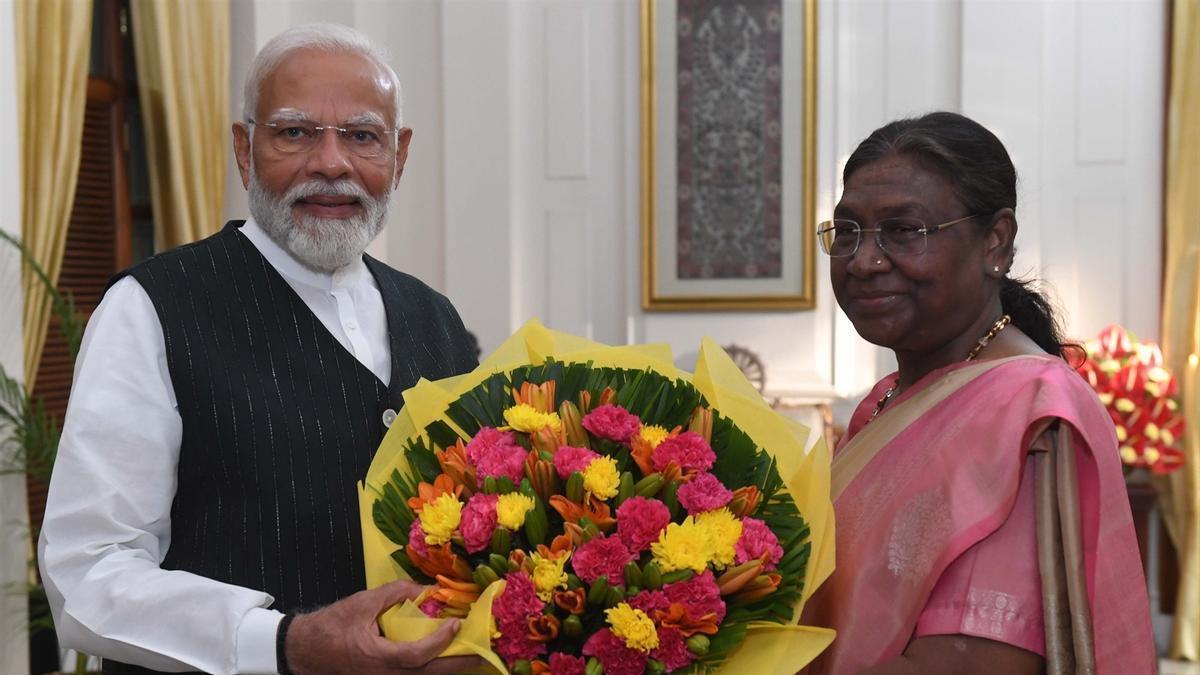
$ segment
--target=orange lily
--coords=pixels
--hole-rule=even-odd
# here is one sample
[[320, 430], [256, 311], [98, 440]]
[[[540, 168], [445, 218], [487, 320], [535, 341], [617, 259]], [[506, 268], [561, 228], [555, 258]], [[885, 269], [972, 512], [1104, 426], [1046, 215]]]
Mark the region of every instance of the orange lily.
[[541, 499], [548, 500], [551, 496], [560, 491], [560, 482], [552, 463], [541, 458], [537, 451], [531, 451], [527, 457], [525, 465], [525, 472], [534, 490]]
[[777, 589], [782, 579], [781, 575], [775, 572], [760, 574], [748, 583], [742, 590], [731, 597], [730, 602], [737, 604], [744, 604], [756, 601], [774, 593]]
[[552, 380], [538, 385], [528, 382], [523, 382], [519, 390], [512, 390], [516, 405], [525, 404], [529, 405], [539, 412], [544, 413], [554, 412], [555, 390], [556, 382]]
[[555, 537], [552, 541], [550, 547], [546, 547], [543, 543], [537, 546], [538, 553], [544, 558], [554, 558], [556, 559], [564, 554], [569, 554], [573, 551], [574, 547], [571, 537], [567, 534], [563, 534]]
[[753, 559], [735, 567], [730, 568], [716, 579], [721, 596], [729, 595], [739, 592], [752, 580], [759, 575], [765, 563], [766, 554], [763, 558]]
[[438, 546], [428, 546], [428, 556], [421, 556], [417, 554], [412, 546], [405, 546], [405, 551], [409, 559], [417, 568], [430, 577], [445, 576], [451, 578], [463, 580], [472, 579], [472, 570], [466, 561], [454, 554], [449, 543]]
[[435, 450], [435, 455], [443, 472], [447, 475], [456, 483], [462, 486], [467, 496], [474, 494], [477, 490], [477, 474], [475, 468], [468, 462], [464, 442], [459, 438], [455, 445], [441, 451]]
[[535, 432], [530, 435], [530, 442], [534, 449], [538, 451], [543, 451], [552, 455], [556, 453], [559, 447], [567, 444], [567, 439], [564, 427], [560, 424], [559, 429], [556, 431], [549, 427], [544, 427]]
[[463, 485], [455, 482], [449, 475], [442, 473], [437, 476], [433, 484], [421, 482], [418, 487], [418, 495], [408, 499], [407, 504], [414, 512], [420, 512], [426, 504], [435, 501], [443, 494], [451, 494], [458, 498], [462, 495]]
[[536, 659], [531, 662], [532, 675], [550, 675], [552, 671], [548, 663], [539, 659]]
[[695, 409], [689, 421], [688, 430], [696, 433], [703, 437], [705, 441], [711, 443], [713, 416], [711, 408], [700, 406]]
[[469, 609], [483, 591], [478, 585], [472, 582], [457, 581], [442, 575], [436, 575], [437, 587], [430, 593], [431, 597], [444, 603], [450, 607], [458, 609]]
[[728, 507], [733, 514], [739, 518], [744, 518], [753, 514], [757, 507], [761, 498], [761, 494], [756, 486], [750, 485], [733, 490], [733, 497]]
[[570, 401], [564, 401], [559, 408], [559, 415], [566, 438], [567, 443], [575, 447], [590, 448], [590, 438], [582, 424], [582, 417], [579, 406]]
[[572, 590], [560, 591], [556, 591], [553, 596], [554, 605], [572, 614], [578, 615], [582, 614], [586, 607], [586, 595], [583, 588], [577, 588]]
[[586, 517], [602, 531], [607, 532], [616, 524], [616, 520], [612, 517], [609, 506], [602, 501], [593, 496], [586, 498], [584, 504], [573, 502], [560, 495], [552, 495], [549, 501], [550, 505], [569, 523], [578, 524], [581, 518]]
[[523, 570], [528, 573], [533, 573], [533, 562], [531, 558], [526, 555], [525, 551], [519, 549], [515, 549], [509, 552], [508, 561], [511, 569]]
[[659, 610], [655, 612], [659, 625], [677, 628], [687, 638], [699, 633], [714, 635], [718, 630], [716, 614], [711, 612], [699, 617], [692, 617], [685, 605], [678, 603], [672, 603], [667, 610]]
[[559, 620], [556, 616], [543, 614], [527, 618], [528, 635], [532, 641], [539, 642], [548, 642], [554, 639], [558, 636], [560, 624]]

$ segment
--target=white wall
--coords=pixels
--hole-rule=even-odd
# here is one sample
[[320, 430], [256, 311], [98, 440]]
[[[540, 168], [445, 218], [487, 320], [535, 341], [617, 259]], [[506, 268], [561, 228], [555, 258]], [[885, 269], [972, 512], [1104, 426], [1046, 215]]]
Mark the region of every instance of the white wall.
[[[0, 673], [28, 673], [28, 642], [27, 597], [23, 589], [28, 580], [29, 534], [24, 475], [0, 476]], [[14, 248], [5, 243], [0, 243], [0, 304], [0, 317], [4, 317], [4, 330], [0, 332], [0, 363], [8, 373], [20, 376], [23, 371], [21, 260]], [[13, 6], [11, 0], [1, 0], [0, 5], [0, 127], [16, 133], [19, 128], [17, 110], [17, 92]], [[0, 152], [0, 230], [20, 237], [20, 217], [19, 152]]]
[[[764, 359], [773, 393], [809, 397], [857, 396], [891, 365], [889, 355], [863, 343], [837, 310], [826, 282], [828, 265], [818, 259], [818, 308], [803, 312], [646, 313], [640, 309], [639, 12], [636, 0], [411, 0], [405, 3], [256, 0], [235, 5], [240, 11], [272, 17], [242, 22], [258, 45], [281, 27], [316, 19], [350, 22], [390, 48], [405, 84], [408, 125], [414, 128], [414, 148], [383, 239], [372, 250], [449, 294], [487, 351], [528, 318], [539, 315], [548, 325], [609, 342], [669, 342], [686, 366], [703, 335], [748, 346]], [[1017, 166], [1020, 185], [1017, 271], [1046, 278], [1056, 288], [1071, 335], [1087, 337], [1114, 320], [1151, 339], [1158, 333], [1162, 103], [1164, 38], [1163, 2], [1151, 0], [819, 0], [818, 218], [828, 217], [840, 188], [840, 168], [860, 138], [895, 117], [941, 109], [958, 110], [979, 120], [1003, 138]], [[235, 46], [235, 79], [250, 53]]]

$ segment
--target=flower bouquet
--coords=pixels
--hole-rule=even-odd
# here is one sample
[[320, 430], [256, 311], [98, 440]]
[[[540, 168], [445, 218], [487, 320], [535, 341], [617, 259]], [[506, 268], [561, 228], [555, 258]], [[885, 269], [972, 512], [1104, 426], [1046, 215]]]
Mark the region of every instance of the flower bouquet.
[[501, 672], [619, 674], [703, 671], [795, 673], [830, 643], [833, 631], [796, 625], [803, 603], [834, 568], [828, 453], [820, 436], [772, 412], [719, 347], [705, 341], [695, 376], [676, 370], [665, 347], [607, 347], [529, 323], [471, 374], [436, 382], [423, 381], [405, 394], [406, 405], [385, 439], [360, 491], [368, 586], [408, 577], [431, 586], [423, 598], [390, 610], [380, 620], [387, 637], [410, 640], [432, 632], [443, 617], [462, 617], [463, 625], [446, 655], [477, 654]]
[[1178, 445], [1183, 436], [1184, 423], [1176, 398], [1178, 394], [1178, 380], [1163, 367], [1163, 355], [1155, 343], [1140, 343], [1120, 326], [1115, 324], [1103, 329], [1097, 339], [1086, 342], [1087, 357], [1079, 371], [1091, 385], [1108, 411], [1114, 423], [1122, 462], [1130, 468], [1147, 468], [1155, 474], [1167, 474], [1183, 465], [1184, 456]]

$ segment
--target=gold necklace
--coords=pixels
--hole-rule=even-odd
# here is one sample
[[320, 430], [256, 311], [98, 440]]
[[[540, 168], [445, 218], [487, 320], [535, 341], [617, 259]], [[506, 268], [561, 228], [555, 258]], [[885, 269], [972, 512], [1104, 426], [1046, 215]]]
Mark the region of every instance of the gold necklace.
[[[981, 337], [969, 352], [964, 361], [973, 361], [983, 349], [1006, 327], [1011, 323], [1011, 315], [1005, 314], [993, 324], [986, 334]], [[868, 422], [877, 417], [899, 388], [899, 376], [878, 401]]]

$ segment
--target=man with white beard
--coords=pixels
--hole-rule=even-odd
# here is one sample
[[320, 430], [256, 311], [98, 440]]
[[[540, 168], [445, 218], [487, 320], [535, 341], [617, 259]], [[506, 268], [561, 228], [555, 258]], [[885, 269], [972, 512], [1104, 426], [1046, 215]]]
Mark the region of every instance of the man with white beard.
[[436, 658], [459, 627], [452, 619], [427, 638], [397, 644], [380, 637], [375, 620], [385, 609], [423, 590], [405, 581], [362, 592], [365, 585], [356, 486], [402, 402], [401, 392], [423, 377], [437, 380], [475, 367], [474, 347], [450, 302], [420, 282], [363, 254], [383, 226], [389, 197], [400, 179], [412, 133], [402, 125], [400, 82], [375, 45], [343, 26], [315, 25], [290, 30], [269, 41], [254, 59], [247, 78], [244, 120], [233, 126], [234, 147], [244, 186], [249, 190], [251, 220], [230, 223], [215, 236], [155, 256], [116, 277], [87, 326], [48, 499], [39, 558], [61, 645], [104, 657], [104, 673], [204, 671], [217, 673], [454, 672], [474, 665], [474, 659]]

